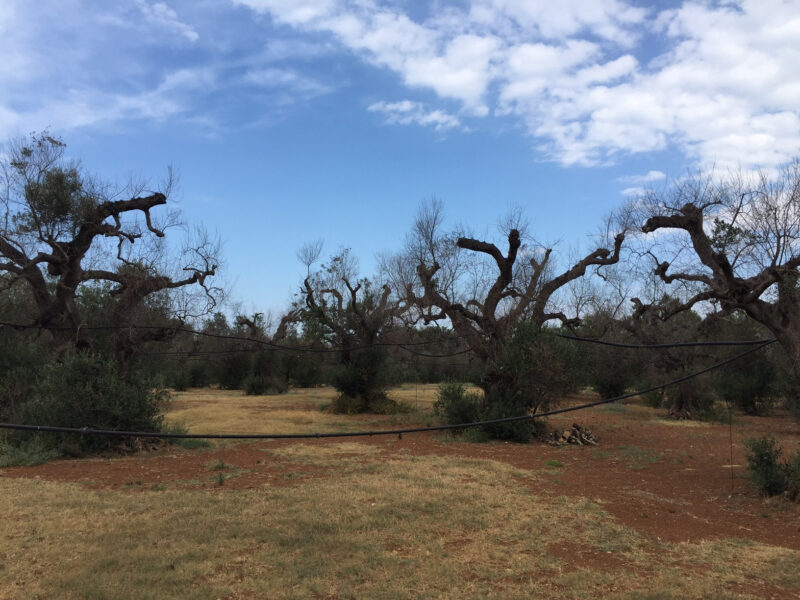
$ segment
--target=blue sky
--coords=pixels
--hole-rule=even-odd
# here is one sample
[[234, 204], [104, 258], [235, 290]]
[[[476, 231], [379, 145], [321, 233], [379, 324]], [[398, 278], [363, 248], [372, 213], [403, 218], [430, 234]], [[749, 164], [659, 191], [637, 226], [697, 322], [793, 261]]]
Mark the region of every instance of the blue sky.
[[0, 140], [46, 128], [63, 138], [89, 171], [122, 182], [131, 174], [157, 181], [172, 164], [181, 176], [176, 197], [187, 219], [217, 231], [225, 243], [226, 271], [236, 297], [249, 309], [282, 309], [298, 285], [303, 271], [294, 254], [304, 242], [324, 237], [328, 253], [349, 245], [369, 275], [377, 252], [399, 248], [420, 201], [433, 195], [444, 201], [450, 221], [489, 236], [508, 207], [522, 206], [538, 239], [569, 246], [587, 247], [606, 214], [642, 185], [658, 185], [695, 167], [774, 167], [799, 154], [800, 136], [800, 2], [771, 0], [715, 2], [648, 2], [616, 0], [492, 0], [413, 2], [402, 0], [118, 0], [4, 0], [0, 5]]

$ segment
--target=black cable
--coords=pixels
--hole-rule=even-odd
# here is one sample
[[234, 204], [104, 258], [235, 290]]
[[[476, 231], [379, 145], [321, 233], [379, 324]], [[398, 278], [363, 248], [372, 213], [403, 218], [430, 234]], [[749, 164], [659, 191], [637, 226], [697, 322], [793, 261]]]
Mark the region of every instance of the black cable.
[[659, 349], [683, 347], [716, 346], [740, 346], [766, 344], [777, 340], [774, 338], [755, 340], [733, 341], [711, 341], [683, 342], [656, 344], [637, 344], [607, 341], [594, 338], [587, 338], [562, 334], [555, 334], [559, 337], [566, 339], [616, 347], [642, 349]]
[[678, 384], [730, 363], [759, 350], [775, 341], [771, 340], [700, 370], [662, 384], [610, 398], [582, 404], [575, 406], [528, 415], [450, 425], [385, 430], [327, 433], [291, 434], [185, 434], [154, 432], [136, 432], [94, 429], [0, 423], [0, 429], [41, 432], [68, 433], [122, 437], [154, 438], [165, 439], [300, 439], [323, 438], [364, 437], [462, 429], [530, 420], [581, 410], [626, 399]]

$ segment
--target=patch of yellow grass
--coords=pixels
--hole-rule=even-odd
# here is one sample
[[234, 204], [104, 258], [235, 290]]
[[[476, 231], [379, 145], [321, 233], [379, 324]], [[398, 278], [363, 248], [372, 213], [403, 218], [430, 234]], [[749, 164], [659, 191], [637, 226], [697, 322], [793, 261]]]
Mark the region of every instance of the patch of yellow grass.
[[[418, 384], [410, 383], [390, 389], [387, 396], [396, 401], [405, 403], [419, 410], [431, 410], [438, 397], [439, 384]], [[464, 388], [469, 392], [482, 392], [477, 386], [467, 384]]]
[[269, 453], [294, 463], [339, 464], [342, 458], [349, 458], [357, 456], [373, 456], [381, 454], [382, 450], [378, 447], [361, 443], [347, 442], [342, 442], [324, 446], [312, 446], [307, 444], [299, 443], [267, 450]]
[[[536, 497], [533, 473], [493, 461], [450, 457], [396, 455], [389, 461], [366, 445], [348, 442], [340, 445], [294, 445], [277, 453], [291, 460], [325, 467], [334, 459], [344, 467], [322, 478], [310, 478], [293, 487], [264, 487], [258, 490], [176, 491], [89, 491], [77, 485], [30, 480], [0, 480], [0, 598], [214, 598], [227, 597], [288, 598], [509, 598], [641, 597], [657, 589], [664, 598], [740, 597], [730, 591], [729, 585], [763, 581], [786, 590], [800, 586], [796, 573], [800, 552], [734, 540], [693, 544], [665, 544], [617, 524], [597, 503], [585, 499]], [[549, 552], [548, 545], [574, 542], [600, 556], [610, 556], [617, 566], [607, 569], [566, 563]]]
[[653, 420], [658, 424], [663, 425], [690, 428], [706, 428], [711, 426], [711, 423], [685, 419], [672, 419], [658, 418]]
[[173, 407], [166, 414], [167, 421], [185, 424], [191, 433], [317, 433], [363, 429], [363, 425], [341, 416], [328, 414], [319, 409], [335, 397], [335, 389], [323, 388], [296, 389], [281, 395], [248, 396], [239, 391], [209, 390], [205, 389], [174, 393]]
[[[342, 432], [384, 427], [396, 427], [412, 424], [419, 424], [421, 414], [404, 414], [394, 415], [384, 418], [376, 417], [374, 425], [367, 425], [362, 421], [347, 416], [327, 413], [321, 410], [323, 406], [330, 403], [336, 397], [337, 391], [329, 387], [291, 389], [287, 394], [248, 396], [241, 391], [198, 389], [174, 393], [172, 405], [165, 415], [168, 422], [184, 424], [192, 433], [278, 433], [317, 433]], [[410, 384], [391, 389], [388, 394], [390, 398], [411, 406], [421, 413], [429, 413], [436, 398], [437, 384], [418, 385]]]

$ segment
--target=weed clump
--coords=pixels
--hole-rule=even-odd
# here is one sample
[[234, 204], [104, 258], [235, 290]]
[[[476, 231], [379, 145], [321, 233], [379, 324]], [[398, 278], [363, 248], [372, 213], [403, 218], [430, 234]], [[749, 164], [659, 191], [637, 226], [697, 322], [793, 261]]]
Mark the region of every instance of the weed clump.
[[748, 453], [747, 457], [748, 467], [752, 481], [763, 494], [769, 496], [784, 494], [791, 500], [800, 501], [800, 451], [796, 451], [787, 461], [781, 462], [783, 450], [773, 437], [763, 437], [758, 439], [747, 440]]

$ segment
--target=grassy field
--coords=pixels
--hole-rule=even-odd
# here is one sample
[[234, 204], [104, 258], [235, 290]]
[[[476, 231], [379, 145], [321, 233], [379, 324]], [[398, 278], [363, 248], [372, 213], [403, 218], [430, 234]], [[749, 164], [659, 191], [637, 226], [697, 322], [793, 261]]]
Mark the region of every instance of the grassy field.
[[[241, 444], [229, 447], [261, 457], [245, 466], [226, 446], [189, 451], [175, 449], [137, 457], [67, 461], [25, 469], [0, 470], [0, 598], [386, 598], [703, 598], [796, 597], [800, 589], [800, 552], [787, 547], [753, 541], [744, 536], [671, 542], [619, 522], [604, 507], [605, 500], [587, 489], [585, 495], [555, 493], [547, 488], [553, 476], [567, 477], [570, 456], [538, 463], [535, 468], [519, 468], [497, 459], [475, 457], [474, 446], [490, 454], [497, 446], [442, 443], [446, 456], [395, 440]], [[435, 388], [410, 386], [394, 391], [395, 398], [418, 405], [419, 413], [397, 417], [347, 418], [318, 411], [333, 396], [329, 390], [294, 391], [286, 396], [255, 397], [205, 390], [178, 394], [169, 418], [186, 423], [192, 431], [329, 431], [383, 425], [393, 418], [427, 421]], [[155, 486], [144, 480], [105, 484], [93, 478], [93, 471], [139, 467], [168, 459], [175, 465], [194, 459], [205, 479], [200, 483], [165, 477]], [[622, 445], [618, 462], [636, 476], [655, 461], [653, 452]], [[282, 475], [256, 485], [236, 486], [266, 467]], [[625, 411], [605, 415], [625, 420]], [[70, 482], [70, 471], [83, 473]]]

